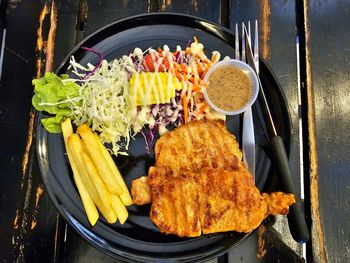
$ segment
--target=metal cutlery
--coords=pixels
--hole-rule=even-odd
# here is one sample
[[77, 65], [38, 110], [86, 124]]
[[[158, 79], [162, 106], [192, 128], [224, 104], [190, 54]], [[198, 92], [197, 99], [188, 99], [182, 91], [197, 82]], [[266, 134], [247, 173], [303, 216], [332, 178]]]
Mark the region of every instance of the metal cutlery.
[[[252, 113], [252, 109], [250, 106], [243, 114], [243, 123], [242, 140], [242, 144], [243, 160], [252, 176], [253, 176], [255, 180], [255, 139], [253, 119]], [[241, 60], [246, 63], [245, 48], [244, 42], [245, 40], [242, 36], [242, 50], [240, 55], [239, 42], [239, 28], [236, 22], [235, 31], [235, 59]], [[254, 44], [255, 42], [254, 48], [255, 47], [254, 51], [257, 59], [257, 66], [259, 58], [258, 53], [258, 33], [257, 22], [256, 20], [255, 29], [255, 39]], [[249, 41], [251, 41], [250, 28], [250, 22], [248, 22]], [[242, 35], [243, 36], [245, 25], [246, 24], [242, 23]]]
[[271, 152], [271, 159], [273, 160], [273, 164], [279, 176], [281, 185], [283, 191], [294, 194], [296, 198], [296, 203], [290, 207], [289, 214], [287, 215], [290, 231], [294, 239], [298, 242], [303, 243], [309, 241], [309, 233], [304, 214], [301, 206], [301, 202], [297, 195], [296, 189], [289, 166], [288, 159], [282, 138], [277, 133], [264, 91], [259, 77], [259, 73], [256, 61], [257, 57], [254, 49], [254, 56], [251, 46], [249, 27], [248, 30], [243, 24], [243, 36], [244, 54], [246, 57], [247, 62], [257, 74], [260, 88], [258, 98], [267, 127], [267, 131], [269, 139], [269, 144]]

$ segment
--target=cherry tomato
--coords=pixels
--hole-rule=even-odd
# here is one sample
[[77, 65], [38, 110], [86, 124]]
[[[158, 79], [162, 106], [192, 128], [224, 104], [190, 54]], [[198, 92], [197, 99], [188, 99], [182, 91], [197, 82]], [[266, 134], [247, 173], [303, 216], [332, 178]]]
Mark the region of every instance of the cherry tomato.
[[148, 68], [149, 72], [154, 72], [155, 68], [154, 70], [154, 66], [152, 58], [150, 54], [147, 54], [144, 59], [143, 63], [146, 68]]
[[[155, 70], [154, 63], [151, 55], [149, 54], [147, 54], [144, 59], [143, 63], [145, 67], [147, 67], [149, 72], [154, 72]], [[158, 72], [164, 72], [168, 70], [170, 66], [169, 63], [169, 62], [165, 57], [162, 61], [162, 63], [160, 66], [159, 65]], [[158, 60], [159, 57], [156, 54], [155, 56], [155, 60]]]

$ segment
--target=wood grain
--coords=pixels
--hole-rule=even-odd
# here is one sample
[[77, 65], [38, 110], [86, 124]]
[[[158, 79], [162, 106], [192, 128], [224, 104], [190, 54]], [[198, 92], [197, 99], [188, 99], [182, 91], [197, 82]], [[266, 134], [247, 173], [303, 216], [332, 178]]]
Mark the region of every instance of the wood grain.
[[[57, 258], [68, 261], [93, 259], [112, 263], [112, 259], [94, 249], [63, 223], [55, 211], [43, 186], [35, 156], [35, 114], [31, 107], [32, 88], [30, 82], [33, 76], [39, 77], [47, 70], [53, 70], [75, 43], [101, 27], [121, 18], [150, 11], [167, 11], [191, 14], [232, 27], [237, 22], [259, 19], [261, 42], [261, 56], [267, 60], [282, 86], [287, 98], [292, 119], [293, 133], [298, 135], [298, 106], [295, 39], [295, 2], [290, 0], [283, 1], [271, 0], [255, 1], [251, 0], [243, 1], [175, 0], [151, 1], [144, 0], [102, 1], [74, 0], [70, 1], [21, 1], [11, 1], [8, 17], [8, 37], [6, 41], [4, 67], [1, 83], [0, 98], [1, 162], [3, 173], [0, 179], [0, 200], [2, 235], [0, 242], [0, 261], [29, 261], [34, 259], [38, 262], [53, 261]], [[350, 182], [348, 175], [350, 157], [348, 131], [350, 127], [348, 120], [350, 96], [349, 91], [350, 76], [349, 72], [350, 60], [348, 55], [350, 39], [346, 25], [350, 24], [350, 9], [346, 0], [330, 1], [304, 1], [306, 42], [306, 59], [308, 107], [308, 114], [311, 202], [313, 225], [313, 261], [318, 262], [349, 262], [350, 250], [348, 245], [350, 224], [348, 219], [350, 214], [349, 196]], [[287, 251], [293, 260], [299, 261], [300, 248], [290, 238], [284, 223], [275, 222], [274, 226], [281, 234], [265, 232], [274, 228], [267, 227], [260, 235], [261, 260], [255, 257], [258, 250], [258, 237], [253, 235], [242, 245], [230, 253], [230, 260], [256, 262], [283, 259], [281, 251]], [[299, 139], [294, 135], [292, 144], [290, 165], [297, 181], [299, 178]], [[283, 236], [283, 243], [275, 243], [274, 234]], [[67, 244], [63, 237], [67, 228]], [[229, 10], [224, 8], [229, 5]]]
[[91, 0], [87, 1], [88, 11], [86, 19], [86, 24], [84, 33], [84, 37], [90, 34], [104, 26], [125, 17], [147, 12], [156, 11], [155, 8], [158, 8], [158, 1], [137, 0], [117, 1], [97, 1]]
[[158, 11], [176, 12], [188, 14], [201, 17], [216, 23], [220, 23], [221, 21], [220, 17], [221, 17], [220, 9], [221, 1], [199, 0], [190, 0], [192, 1], [184, 0], [179, 0], [175, 1], [166, 1], [166, 4], [161, 6], [163, 7]]
[[[257, 19], [259, 24], [260, 56], [266, 60], [274, 73], [281, 86], [283, 91], [286, 96], [292, 122], [292, 141], [290, 158], [289, 163], [293, 177], [293, 179], [296, 184], [298, 193], [300, 193], [300, 147], [301, 147], [298, 135], [299, 133], [299, 111], [298, 103], [297, 58], [295, 37], [296, 35], [296, 9], [294, 1], [262, 0], [264, 1], [249, 0], [243, 1], [231, 0], [230, 29], [234, 28], [235, 23], [245, 22], [249, 21], [253, 22]], [[303, 254], [301, 245], [294, 241], [289, 232], [285, 218], [279, 217], [273, 227], [277, 229], [281, 234], [283, 242], [295, 251], [300, 258]], [[269, 178], [270, 182], [274, 183], [278, 182], [278, 177]], [[234, 250], [230, 253], [235, 257], [233, 254], [239, 254], [239, 250]], [[262, 261], [269, 257], [269, 253]], [[277, 119], [280, 116], [273, 116]], [[279, 127], [277, 122], [277, 128]]]
[[[47, 196], [43, 197], [44, 192], [43, 185], [38, 169], [36, 161], [34, 142], [35, 112], [30, 107], [31, 100], [27, 100], [23, 105], [26, 105], [29, 110], [29, 117], [27, 129], [23, 129], [20, 131], [26, 131], [26, 138], [22, 137], [26, 143], [22, 160], [22, 170], [20, 188], [16, 199], [14, 199], [16, 209], [13, 220], [13, 232], [11, 236], [12, 242], [12, 256], [15, 261], [20, 262], [26, 261], [30, 258], [36, 258], [40, 261], [52, 252], [53, 244], [48, 239], [44, 242], [39, 240], [47, 235], [51, 235], [50, 223], [44, 223], [43, 211], [45, 212], [46, 218], [50, 216], [50, 213], [57, 213], [51, 208], [47, 209], [47, 205], [49, 201]], [[55, 2], [48, 4], [30, 6], [40, 7], [40, 10], [21, 5], [17, 8], [19, 12], [26, 10], [33, 17], [27, 16], [21, 17], [26, 21], [29, 27], [31, 19], [38, 19], [38, 27], [31, 37], [37, 39], [31, 43], [36, 43], [36, 52], [34, 52], [34, 46], [31, 52], [33, 55], [37, 54], [36, 63], [31, 64], [37, 66], [36, 71], [37, 77], [41, 74], [43, 65], [42, 61], [46, 61], [46, 67], [51, 67], [50, 62], [53, 56], [52, 49], [54, 38], [54, 31], [51, 26], [48, 33], [44, 28], [44, 22], [51, 17], [51, 23], [54, 15], [55, 7]], [[32, 96], [32, 89], [26, 89], [20, 91], [24, 98]], [[30, 79], [24, 78], [27, 84], [22, 87], [30, 86], [32, 75], [28, 75]], [[18, 45], [12, 45], [11, 48], [18, 48], [26, 42], [19, 42]], [[51, 55], [51, 59], [45, 60], [43, 53]], [[27, 37], [22, 41], [27, 41], [32, 38]], [[7, 85], [11, 85], [12, 81], [9, 81]], [[5, 71], [4, 78], [8, 76]], [[9, 31], [15, 34], [15, 30]], [[31, 30], [26, 29], [29, 33]], [[28, 47], [32, 47], [29, 43]], [[44, 234], [40, 233], [44, 230]], [[44, 249], [44, 253], [40, 250]], [[27, 25], [23, 24], [24, 28]]]
[[350, 67], [349, 50], [350, 36], [347, 28], [350, 23], [350, 11], [349, 2], [345, 0], [331, 1], [318, 1], [310, 0], [306, 2], [308, 39], [308, 70], [311, 96], [310, 101], [314, 101], [314, 109], [310, 114], [313, 121], [310, 128], [313, 132], [310, 142], [312, 167], [311, 182], [311, 189], [313, 197], [312, 211], [313, 223], [313, 254], [316, 262], [350, 262], [350, 254], [349, 238], [350, 234], [350, 200], [349, 196], [350, 186], [349, 168], [350, 158], [349, 147], [350, 143], [348, 134], [350, 129], [349, 117], [350, 88], [350, 78], [349, 71]]
[[51, 4], [50, 19], [50, 26], [47, 39], [46, 48], [46, 62], [45, 71], [47, 72], [51, 72], [53, 68], [54, 54], [55, 41], [57, 25], [57, 7], [55, 1], [53, 0]]
[[270, 17], [271, 11], [270, 0], [262, 0], [260, 4], [261, 4], [260, 21], [261, 32], [260, 37], [260, 42], [261, 44], [260, 48], [262, 57], [266, 60], [269, 60], [270, 56], [270, 47], [268, 42], [270, 37]]
[[316, 262], [327, 262], [324, 241], [324, 236], [319, 207], [319, 198], [318, 155], [317, 148], [316, 129], [315, 125], [316, 121], [315, 116], [315, 104], [314, 89], [312, 79], [311, 68], [310, 45], [310, 34], [308, 14], [308, 3], [304, 1], [305, 33], [305, 46], [306, 68], [306, 81], [308, 110], [307, 110], [309, 142], [309, 155], [310, 169], [309, 173], [310, 179], [310, 191], [311, 211], [313, 222], [312, 227], [313, 257]]

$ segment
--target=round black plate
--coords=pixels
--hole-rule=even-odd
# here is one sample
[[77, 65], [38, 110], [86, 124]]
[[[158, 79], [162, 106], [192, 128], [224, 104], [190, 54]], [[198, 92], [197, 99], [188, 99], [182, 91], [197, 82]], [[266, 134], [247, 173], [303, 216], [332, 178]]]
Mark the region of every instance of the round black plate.
[[[179, 238], [173, 235], [163, 235], [152, 223], [149, 218], [149, 212], [150, 206], [132, 206], [128, 208], [130, 216], [123, 226], [119, 224], [109, 225], [102, 217], [92, 229], [89, 225], [81, 202], [73, 181], [61, 134], [48, 134], [40, 124], [37, 129], [37, 149], [40, 167], [46, 188], [53, 202], [60, 213], [77, 232], [97, 248], [108, 254], [130, 262], [175, 261], [203, 261], [223, 253], [240, 243], [247, 235], [234, 232], [218, 234], [196, 238]], [[70, 56], [74, 55], [77, 61], [83, 64], [89, 62], [93, 64], [98, 63], [95, 54], [83, 51], [80, 46], [90, 47], [102, 53], [107, 60], [111, 60], [133, 51], [136, 46], [144, 50], [150, 47], [157, 48], [166, 44], [173, 50], [179, 45], [185, 48], [195, 35], [204, 46], [207, 53], [219, 50], [223, 57], [227, 55], [233, 57], [234, 51], [232, 47], [234, 40], [233, 33], [222, 27], [195, 17], [175, 14], [157, 13], [137, 16], [119, 21], [103, 28], [83, 41], [70, 52], [57, 69], [57, 73], [66, 73]], [[290, 142], [290, 120], [284, 97], [279, 85], [271, 72], [265, 63], [261, 60], [260, 67], [262, 82], [266, 88], [266, 92], [279, 132], [285, 140], [288, 150]], [[132, 180], [147, 173], [148, 167], [154, 163], [154, 156], [146, 152], [143, 139], [140, 134], [131, 142], [128, 157], [119, 157], [115, 159], [130, 189]], [[253, 111], [256, 139], [256, 183], [260, 190], [264, 186], [270, 170], [270, 163], [265, 153], [264, 146], [267, 142], [264, 123], [258, 103], [253, 106]], [[227, 128], [240, 139], [240, 116], [227, 119]], [[39, 114], [39, 119], [44, 115]]]

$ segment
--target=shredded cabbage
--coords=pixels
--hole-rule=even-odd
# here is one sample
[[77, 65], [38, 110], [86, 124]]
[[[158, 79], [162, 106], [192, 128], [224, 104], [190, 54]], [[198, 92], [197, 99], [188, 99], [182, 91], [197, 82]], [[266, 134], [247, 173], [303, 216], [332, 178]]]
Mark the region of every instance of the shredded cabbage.
[[[122, 58], [114, 60], [108, 63], [106, 60], [103, 60], [101, 66], [88, 78], [82, 82], [80, 89], [80, 96], [82, 100], [78, 105], [73, 102], [70, 104], [74, 117], [74, 124], [79, 125], [85, 123], [89, 123], [94, 131], [100, 131], [99, 137], [103, 143], [111, 143], [113, 155], [122, 154], [127, 155], [126, 150], [128, 150], [132, 129], [132, 125], [129, 102], [129, 76], [136, 71], [132, 60], [127, 56], [123, 56]], [[81, 77], [86, 74], [79, 73], [79, 71], [90, 71], [94, 69], [91, 65], [84, 67], [77, 63], [74, 58], [70, 61], [74, 73]]]

